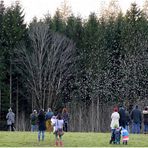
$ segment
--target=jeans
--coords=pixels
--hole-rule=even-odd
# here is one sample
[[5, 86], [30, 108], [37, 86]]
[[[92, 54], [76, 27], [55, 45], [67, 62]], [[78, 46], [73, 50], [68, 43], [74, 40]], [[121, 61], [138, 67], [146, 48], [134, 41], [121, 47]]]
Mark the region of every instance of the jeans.
[[132, 133], [134, 133], [135, 135], [135, 133], [139, 134], [140, 132], [140, 123], [133, 123], [132, 128]]
[[31, 130], [32, 132], [37, 131], [37, 125], [31, 125]]
[[148, 133], [148, 124], [144, 124], [144, 133]]
[[125, 125], [125, 129], [130, 133], [130, 129], [129, 125]]
[[44, 135], [45, 131], [39, 131], [38, 134], [38, 141], [40, 141], [40, 138], [42, 132], [42, 141], [44, 141]]

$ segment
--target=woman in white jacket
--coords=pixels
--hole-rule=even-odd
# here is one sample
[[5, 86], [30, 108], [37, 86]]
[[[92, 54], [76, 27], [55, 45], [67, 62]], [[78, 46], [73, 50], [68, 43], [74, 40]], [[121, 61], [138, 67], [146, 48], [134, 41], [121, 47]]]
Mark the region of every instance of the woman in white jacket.
[[119, 128], [119, 122], [120, 116], [118, 112], [118, 109], [116, 108], [114, 108], [114, 111], [111, 116], [111, 126], [110, 124], [111, 129], [114, 129], [115, 126], [118, 126]]

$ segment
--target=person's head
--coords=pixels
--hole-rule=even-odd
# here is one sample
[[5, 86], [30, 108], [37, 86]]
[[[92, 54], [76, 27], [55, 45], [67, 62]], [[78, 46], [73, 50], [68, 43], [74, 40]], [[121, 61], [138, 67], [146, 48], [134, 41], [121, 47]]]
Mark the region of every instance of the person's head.
[[138, 105], [136, 105], [135, 108], [138, 109]]
[[52, 116], [52, 119], [56, 119], [56, 116]]
[[148, 110], [148, 106], [146, 106], [145, 108], [146, 112]]
[[63, 108], [62, 113], [67, 113], [67, 111], [68, 113], [67, 108]]
[[10, 108], [7, 110], [10, 112], [12, 112], [12, 109]]
[[118, 108], [116, 106], [114, 109], [114, 112], [118, 112]]
[[38, 112], [35, 110], [33, 110], [33, 113], [36, 114]]
[[57, 115], [57, 119], [60, 120], [62, 119], [62, 115], [60, 113]]
[[41, 109], [39, 113], [42, 114], [44, 114], [44, 109]]
[[48, 108], [48, 112], [52, 112], [51, 108]]

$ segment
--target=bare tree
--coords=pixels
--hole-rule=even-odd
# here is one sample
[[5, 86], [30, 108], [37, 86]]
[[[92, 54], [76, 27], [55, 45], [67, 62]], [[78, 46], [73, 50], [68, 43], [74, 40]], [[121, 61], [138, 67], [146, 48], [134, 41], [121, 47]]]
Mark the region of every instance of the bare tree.
[[17, 65], [21, 71], [22, 75], [26, 77], [26, 85], [28, 86], [29, 90], [34, 96], [35, 101], [33, 101], [37, 106], [39, 108], [46, 108], [49, 106], [54, 106], [55, 102], [57, 101], [56, 99], [60, 91], [61, 81], [65, 77], [68, 72], [73, 60], [72, 59], [74, 52], [74, 43], [65, 37], [58, 34], [54, 33], [51, 32], [46, 24], [39, 22], [30, 27], [28, 33], [30, 41], [30, 44], [29, 49], [25, 43], [20, 44], [17, 50], [18, 59], [16, 60], [18, 61]]

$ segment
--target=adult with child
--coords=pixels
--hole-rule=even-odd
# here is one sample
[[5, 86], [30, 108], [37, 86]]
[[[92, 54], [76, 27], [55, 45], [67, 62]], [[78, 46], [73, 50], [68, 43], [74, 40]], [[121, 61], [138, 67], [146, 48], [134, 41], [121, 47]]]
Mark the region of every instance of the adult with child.
[[31, 129], [32, 132], [37, 131], [37, 127], [38, 115], [36, 110], [35, 110], [31, 113], [30, 117]]
[[38, 115], [38, 141], [40, 141], [41, 140], [41, 136], [42, 134], [42, 141], [44, 141], [45, 134], [44, 136], [46, 128], [45, 123], [45, 114], [43, 109], [41, 109]]
[[140, 127], [142, 120], [142, 114], [140, 110], [139, 109], [138, 105], [136, 105], [134, 109], [133, 109], [131, 113], [132, 127], [132, 133], [134, 133], [135, 135], [135, 133], [139, 134], [140, 132]]
[[48, 132], [52, 132], [53, 128], [52, 129], [51, 119], [54, 114], [51, 109], [52, 108], [48, 108], [48, 112], [47, 110], [45, 117], [46, 121], [46, 129]]
[[119, 122], [119, 126], [126, 128], [125, 127], [126, 123], [126, 119], [125, 110], [123, 106], [121, 105], [119, 108], [119, 112], [118, 112], [120, 116]]
[[58, 146], [60, 145], [62, 148], [63, 144], [62, 137], [64, 133], [63, 130], [63, 128], [64, 122], [60, 113], [59, 113], [56, 118], [55, 125], [55, 134], [54, 132], [55, 136], [55, 145]]
[[63, 108], [62, 113], [62, 115], [64, 123], [63, 129], [66, 133], [68, 130], [68, 123], [69, 117], [67, 108]]
[[143, 111], [143, 116], [144, 130], [144, 134], [148, 134], [148, 107], [147, 105]]
[[7, 129], [10, 131], [14, 131], [15, 130], [14, 126], [15, 120], [15, 114], [13, 113], [11, 107], [8, 111], [7, 116], [6, 114], [7, 124]]

